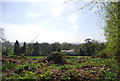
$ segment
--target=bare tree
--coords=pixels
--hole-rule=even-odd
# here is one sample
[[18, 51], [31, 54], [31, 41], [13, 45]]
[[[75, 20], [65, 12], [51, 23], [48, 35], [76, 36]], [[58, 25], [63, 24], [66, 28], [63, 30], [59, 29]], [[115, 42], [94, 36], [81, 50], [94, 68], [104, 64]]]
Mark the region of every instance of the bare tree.
[[5, 41], [6, 39], [4, 33], [4, 29], [2, 28], [0, 28], [0, 41]]

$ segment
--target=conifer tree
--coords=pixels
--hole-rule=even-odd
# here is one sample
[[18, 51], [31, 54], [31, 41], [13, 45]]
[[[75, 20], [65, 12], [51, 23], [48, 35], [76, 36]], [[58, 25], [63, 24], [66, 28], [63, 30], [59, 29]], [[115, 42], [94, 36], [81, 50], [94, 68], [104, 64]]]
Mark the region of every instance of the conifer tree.
[[20, 48], [19, 43], [16, 39], [16, 41], [14, 45], [14, 54], [16, 55], [20, 55]]
[[38, 56], [39, 54], [39, 43], [37, 42], [33, 44], [33, 50], [34, 48], [33, 52], [33, 56]]
[[26, 50], [26, 43], [24, 42], [23, 46], [21, 48], [21, 53], [24, 54], [25, 54]]
[[30, 43], [28, 44], [27, 44], [26, 48], [26, 52], [25, 52], [27, 56], [32, 56], [34, 48], [33, 50], [33, 45], [34, 44]]

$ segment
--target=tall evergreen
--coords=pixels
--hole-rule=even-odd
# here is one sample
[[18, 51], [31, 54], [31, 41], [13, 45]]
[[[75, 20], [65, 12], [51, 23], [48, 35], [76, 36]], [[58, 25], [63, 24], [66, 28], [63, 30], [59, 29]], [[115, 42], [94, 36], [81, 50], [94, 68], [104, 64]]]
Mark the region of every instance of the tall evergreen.
[[33, 54], [31, 55], [36, 56], [40, 55], [39, 52], [39, 43], [37, 42], [33, 44]]
[[32, 56], [34, 48], [33, 50], [33, 45], [34, 44], [31, 43], [27, 44], [26, 49], [25, 55], [26, 54], [28, 56]]
[[84, 53], [82, 49], [80, 48], [79, 50], [80, 56], [84, 56]]
[[85, 44], [86, 48], [85, 46], [85, 52], [86, 54], [84, 55], [91, 56], [92, 55], [91, 44], [92, 46], [91, 39], [86, 39], [85, 41], [86, 43]]
[[51, 44], [52, 46], [52, 52], [55, 52], [56, 50], [55, 44]]
[[26, 43], [24, 42], [23, 46], [21, 48], [21, 54], [25, 54], [26, 52]]
[[14, 45], [14, 54], [16, 55], [20, 55], [20, 48], [19, 43], [16, 39], [16, 41]]

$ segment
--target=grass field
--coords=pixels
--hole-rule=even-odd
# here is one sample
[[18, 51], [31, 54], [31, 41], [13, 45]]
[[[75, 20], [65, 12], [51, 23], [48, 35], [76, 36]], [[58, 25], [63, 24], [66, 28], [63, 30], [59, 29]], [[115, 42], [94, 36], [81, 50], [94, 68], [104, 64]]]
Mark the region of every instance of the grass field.
[[103, 80], [108, 79], [112, 80], [116, 79], [117, 76], [116, 71], [116, 62], [115, 64], [114, 60], [106, 58], [93, 58], [86, 56], [88, 57], [80, 56], [68, 56], [66, 60], [67, 60], [67, 63], [63, 65], [54, 64], [53, 62], [40, 62], [40, 60], [45, 58], [45, 56], [40, 56], [38, 57], [13, 57], [3, 57], [3, 63], [2, 67], [3, 73], [3, 79], [40, 79], [40, 81], [48, 80], [51, 81], [59, 81], [63, 80], [64, 81], [69, 81], [76, 80], [74, 81], [87, 80], [91, 80], [101, 79]]
[[47, 56], [30, 56], [27, 58], [45, 58]]

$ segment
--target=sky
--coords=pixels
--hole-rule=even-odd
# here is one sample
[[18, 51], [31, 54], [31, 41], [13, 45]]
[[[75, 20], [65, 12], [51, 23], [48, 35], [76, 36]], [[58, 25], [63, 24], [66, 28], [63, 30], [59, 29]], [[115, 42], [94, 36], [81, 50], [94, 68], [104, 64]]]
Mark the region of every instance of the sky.
[[17, 40], [20, 42], [34, 42], [38, 41], [39, 43], [44, 42], [52, 43], [54, 42], [58, 42], [63, 43], [61, 42], [76, 43], [83, 43], [85, 39], [89, 38], [103, 42], [104, 40], [105, 42], [104, 32], [105, 31], [101, 28], [103, 23], [98, 15], [93, 12], [98, 10], [97, 9], [94, 4], [92, 6], [94, 6], [92, 10], [89, 9], [91, 6], [87, 7], [84, 9], [80, 10], [81, 7], [88, 3], [89, 2], [66, 2], [66, 4], [63, 0], [61, 1], [47, 1], [34, 2], [31, 0], [31, 2], [0, 2], [0, 7], [2, 10], [1, 14], [0, 12], [0, 17], [2, 20], [0, 23], [0, 28], [4, 28], [5, 32], [4, 31], [5, 36], [9, 41], [14, 42]]

